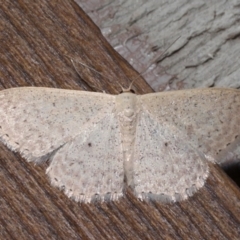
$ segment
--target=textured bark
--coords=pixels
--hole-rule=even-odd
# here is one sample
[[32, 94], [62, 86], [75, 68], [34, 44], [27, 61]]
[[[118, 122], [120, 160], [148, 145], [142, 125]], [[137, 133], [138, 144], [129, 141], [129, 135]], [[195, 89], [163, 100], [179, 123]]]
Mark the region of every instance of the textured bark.
[[[154, 202], [147, 203], [138, 201], [129, 190], [124, 198], [117, 202], [86, 204], [79, 204], [68, 198], [59, 190], [51, 186], [45, 173], [47, 163], [43, 166], [35, 166], [21, 158], [19, 154], [14, 153], [0, 143], [0, 239], [7, 239], [237, 239], [240, 234], [239, 230], [240, 216], [240, 193], [238, 188], [222, 171], [218, 166], [210, 165], [210, 175], [204, 187], [186, 201], [174, 204], [162, 204]], [[73, 1], [54, 0], [50, 1], [29, 1], [25, 0], [13, 1], [1, 1], [0, 10], [0, 39], [1, 43], [0, 54], [0, 89], [21, 86], [40, 86], [103, 91], [117, 94], [121, 89], [119, 84], [125, 87], [129, 86], [129, 80], [139, 76], [109, 45], [89, 18]], [[135, 88], [138, 93], [145, 93], [151, 91], [150, 87], [140, 78], [135, 84]], [[78, 61], [97, 70], [100, 74], [78, 63]], [[69, 59], [74, 60], [77, 71]]]
[[115, 49], [119, 52], [140, 72], [150, 63], [156, 58], [160, 59], [155, 70], [144, 76], [147, 81], [155, 91], [171, 89], [177, 89], [203, 87], [215, 86], [239, 88], [240, 84], [239, 55], [240, 55], [239, 40], [240, 30], [239, 23], [240, 17], [239, 12], [240, 0], [233, 1], [215, 0], [210, 1], [200, 0], [195, 0], [191, 1], [183, 0], [176, 1], [172, 0], [129, 1], [121, 0], [117, 1], [107, 0], [91, 0], [87, 1], [83, 0], [76, 0], [100, 28], [105, 36]]

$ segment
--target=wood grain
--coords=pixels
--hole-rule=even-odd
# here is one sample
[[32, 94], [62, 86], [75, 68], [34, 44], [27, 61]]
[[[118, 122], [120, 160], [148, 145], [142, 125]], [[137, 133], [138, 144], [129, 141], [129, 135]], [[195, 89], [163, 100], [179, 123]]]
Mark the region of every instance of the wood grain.
[[240, 82], [239, 57], [240, 53], [239, 42], [239, 35], [240, 31], [239, 24], [240, 17], [239, 12], [239, 0], [235, 1], [214, 0], [210, 1], [162, 0], [140, 0], [136, 1], [132, 0], [128, 1], [122, 0], [115, 1], [109, 0], [75, 0], [93, 20], [102, 31], [104, 35], [114, 48], [118, 51], [140, 72], [149, 64], [157, 61], [156, 65], [152, 64], [152, 70], [143, 75], [145, 79], [155, 91], [162, 91], [168, 89], [181, 89], [203, 87], [225, 87], [240, 88]]
[[[240, 193], [238, 188], [222, 171], [218, 166], [210, 165], [210, 175], [204, 187], [188, 200], [180, 203], [164, 205], [156, 202], [141, 202], [136, 199], [129, 189], [124, 198], [117, 202], [86, 204], [79, 204], [68, 198], [59, 190], [51, 186], [45, 173], [47, 164], [39, 166], [29, 163], [0, 143], [0, 239], [165, 239], [238, 239], [240, 235], [239, 225], [240, 221]], [[99, 30], [78, 6], [72, 1], [55, 0], [49, 1], [5, 1], [1, 0], [0, 19], [0, 40], [1, 44], [0, 53], [0, 89], [22, 86], [40, 86], [101, 91], [112, 93], [117, 93], [121, 90], [121, 86], [128, 87], [131, 80], [138, 76], [128, 63], [115, 52], [102, 36]], [[133, 84], [137, 93], [144, 93], [151, 92], [150, 87], [140, 78]], [[83, 63], [97, 70], [99, 74], [83, 66], [79, 62]], [[70, 60], [74, 60], [77, 72]]]

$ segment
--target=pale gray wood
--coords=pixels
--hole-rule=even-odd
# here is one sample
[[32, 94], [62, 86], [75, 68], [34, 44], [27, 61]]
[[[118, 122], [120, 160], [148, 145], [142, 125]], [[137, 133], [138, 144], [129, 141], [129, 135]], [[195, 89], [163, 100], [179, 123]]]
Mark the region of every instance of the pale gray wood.
[[[200, 0], [187, 1], [183, 0], [176, 1], [172, 0], [154, 0], [124, 1], [126, 0], [114, 1], [111, 0], [93, 1], [76, 0], [79, 4], [89, 15], [100, 28], [105, 36], [115, 49], [119, 52], [140, 72], [158, 56], [162, 59], [155, 70], [144, 76], [147, 81], [155, 91], [171, 89], [177, 89], [216, 86], [240, 88], [240, 84], [239, 55], [240, 57], [239, 38], [240, 30], [239, 21], [240, 17], [239, 12], [239, 8], [240, 0], [231, 1], [217, 0], [208, 1]], [[177, 39], [178, 39], [172, 46], [170, 45]], [[166, 54], [160, 54], [166, 50]]]

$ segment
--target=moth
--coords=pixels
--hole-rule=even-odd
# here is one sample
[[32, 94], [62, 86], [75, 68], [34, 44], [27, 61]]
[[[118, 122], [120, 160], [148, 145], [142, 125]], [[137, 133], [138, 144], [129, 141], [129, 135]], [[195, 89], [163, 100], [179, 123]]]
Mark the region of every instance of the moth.
[[117, 200], [123, 195], [125, 187], [131, 187], [134, 193], [139, 200], [178, 201], [186, 199], [203, 186], [209, 174], [208, 161], [220, 164], [226, 153], [239, 144], [240, 126], [240, 91], [233, 89], [224, 89], [220, 88], [185, 90], [138, 95], [128, 92], [117, 95], [80, 91], [46, 88], [24, 87], [4, 90], [0, 92], [0, 140], [12, 150], [18, 152], [29, 162], [40, 163], [49, 160], [49, 166], [46, 171], [52, 185], [62, 188], [67, 196], [81, 202], [89, 202], [95, 199], [106, 200]]

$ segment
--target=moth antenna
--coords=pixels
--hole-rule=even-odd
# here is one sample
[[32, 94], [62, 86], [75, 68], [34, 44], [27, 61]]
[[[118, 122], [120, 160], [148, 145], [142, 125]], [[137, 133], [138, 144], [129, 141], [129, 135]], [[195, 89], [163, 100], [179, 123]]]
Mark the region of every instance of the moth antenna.
[[[102, 76], [104, 78], [109, 80], [110, 82], [110, 79], [105, 76], [93, 68], [79, 61], [77, 61], [78, 63], [87, 68], [90, 69], [95, 72]], [[78, 70], [77, 69], [73, 59], [70, 57], [66, 55], [64, 55], [68, 58], [69, 58], [75, 70], [80, 77], [81, 77], [81, 76]], [[122, 90], [122, 92], [124, 92], [128, 91], [129, 88], [125, 89], [118, 81], [117, 83], [120, 87]], [[98, 89], [100, 92], [103, 91], [98, 88]], [[131, 84], [130, 86], [132, 86]]]
[[[134, 82], [145, 74], [153, 64], [154, 63], [163, 55], [168, 51], [170, 47], [174, 45], [176, 41], [180, 38], [180, 36], [170, 44], [160, 55], [161, 56], [157, 56], [142, 72], [140, 72], [138, 76], [132, 80], [128, 88], [124, 88], [121, 84], [117, 82], [117, 83], [120, 87], [122, 90], [122, 92], [131, 92], [132, 88]], [[77, 61], [79, 63], [83, 66], [99, 74], [103, 77], [109, 80], [111, 80], [93, 68], [81, 62]], [[81, 76], [77, 69], [75, 64], [72, 58], [68, 57], [70, 56], [64, 55], [69, 58], [75, 70], [79, 76]]]
[[[104, 77], [102, 74], [93, 68], [79, 61], [76, 61], [79, 63], [83, 66], [89, 69], [90, 69], [95, 72], [99, 74]], [[70, 59], [71, 62], [75, 70], [79, 76], [81, 76], [75, 65], [75, 64], [72, 58], [66, 55], [63, 55]]]
[[[107, 78], [104, 76], [99, 72], [93, 68], [79, 61], [76, 61], [79, 63], [83, 66], [99, 74], [103, 77], [109, 80], [109, 78]], [[74, 61], [72, 58], [66, 55], [64, 55], [68, 58], [69, 58], [77, 74], [81, 77], [81, 75], [77, 69]], [[103, 91], [99, 88], [94, 86], [94, 88], [100, 91], [101, 92]]]
[[[85, 67], [92, 70], [93, 71], [99, 74], [104, 77], [102, 74], [93, 68], [81, 62], [77, 61], [79, 63]], [[72, 58], [69, 57], [70, 61], [71, 61], [73, 66], [75, 70], [78, 74], [80, 77], [80, 73], [78, 71]]]

